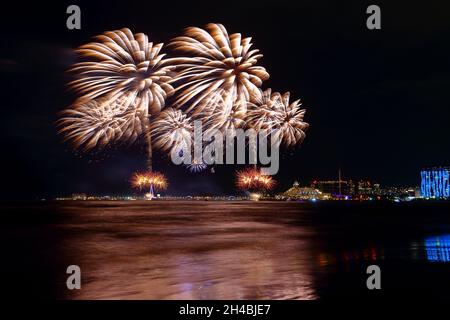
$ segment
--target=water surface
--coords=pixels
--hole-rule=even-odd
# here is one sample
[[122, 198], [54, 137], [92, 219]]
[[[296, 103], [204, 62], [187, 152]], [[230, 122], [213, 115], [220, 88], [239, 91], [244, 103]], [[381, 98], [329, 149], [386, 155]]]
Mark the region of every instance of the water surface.
[[[399, 295], [419, 297], [448, 297], [450, 262], [450, 204], [408, 203], [403, 204], [342, 202], [324, 203], [227, 201], [60, 201], [36, 203], [3, 203], [1, 209], [3, 223], [0, 230], [3, 256], [1, 270], [7, 291], [12, 296], [66, 299], [291, 299], [364, 298], [374, 294], [395, 297]], [[380, 265], [382, 272], [382, 291], [375, 293], [366, 289], [366, 267], [372, 264]], [[65, 286], [67, 265], [80, 265], [82, 273], [82, 290], [68, 291]]]

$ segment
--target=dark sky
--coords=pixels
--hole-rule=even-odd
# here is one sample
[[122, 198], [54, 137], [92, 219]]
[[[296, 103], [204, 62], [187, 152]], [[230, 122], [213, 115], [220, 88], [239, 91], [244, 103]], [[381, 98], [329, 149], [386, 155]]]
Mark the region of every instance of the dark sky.
[[[130, 194], [128, 179], [133, 172], [145, 168], [145, 153], [143, 147], [119, 148], [96, 154], [77, 154], [60, 140], [54, 125], [58, 113], [75, 99], [66, 86], [69, 79], [64, 71], [77, 59], [71, 50], [105, 31], [128, 27], [134, 32], [145, 32], [153, 41], [166, 42], [187, 26], [203, 26], [210, 21], [224, 24], [230, 33], [238, 32], [253, 37], [253, 43], [264, 55], [260, 62], [272, 76], [263, 86], [279, 91], [291, 91], [291, 96], [301, 98], [307, 111], [306, 120], [311, 125], [302, 147], [283, 154], [280, 173], [276, 176], [281, 191], [297, 179], [304, 185], [317, 178], [334, 178], [340, 166], [345, 178], [368, 179], [387, 185], [419, 185], [419, 169], [425, 166], [450, 164], [449, 134], [450, 42], [450, 4], [445, 1], [370, 1], [261, 1], [219, 1], [204, 3], [161, 1], [110, 1], [92, 2], [70, 1], [2, 4], [0, 65], [1, 75], [1, 156], [2, 172], [1, 195], [2, 199], [51, 197], [79, 192], [103, 194]], [[156, 154], [154, 167], [167, 174], [171, 184], [168, 193], [173, 194], [211, 193], [220, 194], [234, 193], [233, 166], [215, 168], [216, 173], [190, 174], [184, 168], [170, 165], [164, 155]], [[371, 31], [366, 28], [366, 9], [369, 4], [378, 4], [382, 11], [382, 30]], [[79, 4], [82, 11], [82, 30], [66, 29], [66, 7], [71, 4]]]

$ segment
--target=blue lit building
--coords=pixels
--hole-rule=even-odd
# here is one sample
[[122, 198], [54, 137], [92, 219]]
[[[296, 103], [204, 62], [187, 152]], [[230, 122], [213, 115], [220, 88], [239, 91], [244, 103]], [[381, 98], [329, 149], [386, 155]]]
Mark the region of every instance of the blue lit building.
[[439, 167], [435, 168], [425, 169], [421, 171], [421, 194], [423, 198], [450, 199], [450, 188], [449, 184], [450, 172], [450, 167]]

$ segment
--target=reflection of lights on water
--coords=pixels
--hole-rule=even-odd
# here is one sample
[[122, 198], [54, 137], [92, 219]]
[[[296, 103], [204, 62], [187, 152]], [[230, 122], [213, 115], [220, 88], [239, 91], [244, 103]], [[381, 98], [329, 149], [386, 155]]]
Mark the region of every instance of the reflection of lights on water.
[[431, 237], [425, 239], [425, 247], [428, 261], [433, 262], [450, 262], [450, 235], [445, 235], [441, 236]]
[[419, 250], [421, 249], [421, 245], [418, 242], [414, 241], [413, 241], [410, 246], [411, 250], [412, 258], [415, 260], [420, 260]]
[[334, 264], [343, 265], [346, 267], [353, 267], [357, 266], [362, 261], [370, 262], [374, 262], [385, 259], [384, 249], [380, 247], [372, 246], [361, 249], [353, 249], [343, 251], [335, 254], [323, 252], [318, 255], [318, 262], [321, 267], [325, 267]]

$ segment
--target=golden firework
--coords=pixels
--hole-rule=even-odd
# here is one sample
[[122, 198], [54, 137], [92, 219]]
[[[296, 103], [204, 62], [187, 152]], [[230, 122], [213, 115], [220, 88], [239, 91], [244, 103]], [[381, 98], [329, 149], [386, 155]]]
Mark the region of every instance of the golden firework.
[[75, 148], [79, 148], [87, 151], [96, 147], [101, 149], [110, 143], [124, 142], [133, 143], [143, 132], [142, 124], [145, 120], [139, 110], [133, 109], [126, 109], [115, 103], [109, 104], [100, 99], [99, 101], [93, 100], [84, 103], [80, 103], [73, 107], [65, 110], [61, 113], [61, 117], [57, 122], [59, 133], [63, 135], [65, 141], [69, 141]]
[[156, 118], [152, 124], [152, 128], [151, 132], [155, 139], [155, 146], [165, 151], [182, 148], [190, 148], [193, 130], [193, 126], [189, 117], [180, 110], [171, 108], [167, 108]]
[[277, 117], [278, 115], [277, 110], [280, 108], [281, 98], [280, 94], [277, 92], [272, 93], [272, 91], [270, 88], [261, 93], [260, 97], [253, 102], [249, 102], [246, 115], [246, 123], [249, 128], [253, 128], [257, 131], [264, 130], [272, 131], [277, 121]]
[[206, 105], [205, 104], [204, 114], [213, 114], [213, 116], [204, 117], [202, 125], [206, 130], [205, 132], [207, 136], [211, 131], [216, 130], [223, 132], [227, 131], [231, 134], [234, 134], [236, 129], [244, 128], [245, 126], [246, 107], [242, 107], [242, 103], [239, 101], [233, 101], [233, 97], [230, 95], [224, 95], [220, 92], [212, 94], [213, 98], [209, 99]]
[[297, 100], [291, 103], [289, 101], [291, 93], [287, 92], [281, 96], [281, 101], [280, 108], [277, 109], [278, 116], [275, 118], [278, 120], [275, 125], [275, 129], [279, 129], [275, 133], [274, 138], [282, 143], [287, 147], [292, 147], [302, 142], [306, 135], [305, 131], [309, 126], [309, 124], [303, 121], [306, 110], [301, 108], [300, 100]]
[[305, 130], [309, 127], [308, 123], [303, 121], [306, 110], [301, 108], [300, 99], [290, 103], [290, 93], [287, 92], [282, 95], [276, 91], [272, 93], [271, 89], [267, 89], [261, 94], [261, 98], [248, 104], [248, 111], [246, 115], [246, 122], [248, 127], [260, 131], [265, 131], [267, 135], [272, 134], [274, 142], [282, 143], [287, 147], [292, 147], [302, 142], [305, 137]]
[[145, 136], [147, 144], [147, 169], [152, 172], [152, 143], [150, 129], [150, 116], [155, 116], [165, 107], [165, 99], [175, 92], [170, 83], [172, 79], [174, 66], [168, 64], [164, 54], [160, 54], [163, 43], [155, 44], [149, 42], [148, 38], [144, 33], [133, 34], [129, 29], [125, 28], [120, 30], [110, 31], [96, 37], [96, 41], [84, 45], [77, 49], [82, 61], [74, 65], [70, 70], [77, 79], [70, 83], [71, 87], [80, 95], [73, 105], [62, 113], [62, 118], [58, 121], [59, 131], [65, 135], [65, 139], [72, 141], [75, 147], [81, 147], [86, 150], [96, 147], [102, 147], [110, 143], [125, 142], [134, 142], [139, 136]]
[[[240, 128], [249, 128], [266, 132], [272, 139], [290, 147], [302, 142], [308, 125], [303, 119], [305, 111], [298, 100], [290, 103], [290, 93], [280, 94], [269, 89], [263, 92], [260, 87], [270, 76], [258, 62], [262, 56], [257, 49], [252, 48], [251, 37], [243, 38], [240, 33], [229, 34], [223, 25], [210, 23], [203, 29], [195, 27], [187, 28], [182, 36], [173, 39], [169, 45], [181, 56], [169, 59], [160, 53], [163, 43], [153, 44], [144, 33], [133, 34], [128, 28], [107, 32], [96, 37], [94, 41], [77, 48], [81, 61], [73, 65], [70, 71], [77, 78], [69, 84], [80, 95], [74, 104], [64, 111], [57, 123], [60, 133], [77, 148], [88, 150], [97, 147], [101, 148], [113, 143], [132, 143], [142, 136], [146, 138], [148, 155], [147, 168], [149, 173], [133, 178], [133, 185], [140, 187], [164, 187], [164, 183], [157, 180], [158, 173], [152, 173], [152, 135], [156, 146], [166, 152], [192, 146], [193, 120], [201, 120], [207, 135], [215, 130], [228, 133]], [[274, 182], [272, 178], [247, 172], [251, 179], [250, 187], [270, 190]], [[166, 98], [175, 93], [174, 108], [165, 108]], [[203, 168], [204, 163], [194, 164]]]
[[169, 83], [172, 79], [173, 66], [167, 64], [163, 54], [159, 54], [163, 43], [154, 44], [148, 40], [147, 34], [139, 33], [134, 35], [127, 27], [120, 30], [110, 31], [96, 37], [96, 41], [81, 46], [77, 51], [84, 61], [75, 64], [70, 71], [79, 78], [70, 83], [71, 87], [81, 94], [79, 101], [84, 102], [91, 99], [104, 98], [111, 102], [119, 99], [126, 107], [139, 109], [143, 111], [145, 115], [158, 113], [165, 105], [165, 99], [175, 91]]
[[229, 35], [224, 25], [211, 23], [206, 26], [206, 30], [196, 27], [187, 28], [183, 36], [177, 37], [170, 42], [169, 46], [176, 51], [188, 56], [169, 60], [177, 66], [178, 73], [174, 80], [181, 83], [177, 88], [176, 105], [185, 106], [187, 112], [193, 111], [195, 114], [202, 113], [205, 106], [214, 93], [219, 93], [225, 98], [231, 95], [232, 103], [240, 102], [239, 107], [245, 107], [247, 102], [255, 96], [259, 95], [259, 88], [264, 80], [268, 79], [269, 75], [263, 67], [255, 65], [262, 56], [257, 49], [252, 49], [251, 38], [242, 38], [241, 34], [237, 33]]
[[163, 174], [158, 172], [136, 172], [131, 179], [131, 183], [134, 188], [141, 190], [150, 187], [159, 190], [163, 190], [167, 189], [168, 185], [167, 180]]

